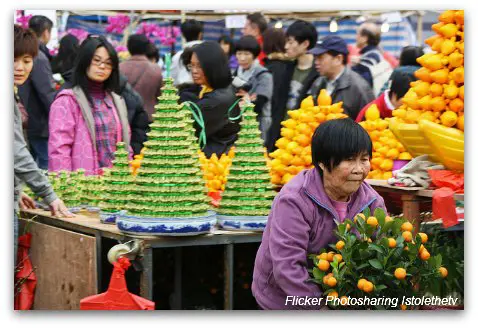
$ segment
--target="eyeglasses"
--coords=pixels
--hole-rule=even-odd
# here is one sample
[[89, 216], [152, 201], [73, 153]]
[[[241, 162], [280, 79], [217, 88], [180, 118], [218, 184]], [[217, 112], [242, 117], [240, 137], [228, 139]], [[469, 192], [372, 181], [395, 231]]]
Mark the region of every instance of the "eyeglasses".
[[113, 63], [112, 65], [111, 61], [101, 61], [101, 60], [97, 58], [93, 58], [92, 60], [92, 64], [99, 67], [102, 65], [100, 64], [104, 64], [104, 67], [111, 70], [113, 67]]
[[196, 64], [197, 65], [189, 64], [188, 63], [187, 68], [190, 71], [192, 71], [193, 69], [198, 70], [202, 70], [201, 66]]

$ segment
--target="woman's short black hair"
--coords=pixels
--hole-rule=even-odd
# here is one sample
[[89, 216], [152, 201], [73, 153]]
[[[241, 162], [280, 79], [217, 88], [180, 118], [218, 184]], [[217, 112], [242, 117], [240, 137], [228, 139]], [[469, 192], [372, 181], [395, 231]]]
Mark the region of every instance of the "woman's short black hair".
[[133, 55], [146, 55], [148, 47], [150, 43], [149, 39], [143, 34], [134, 34], [129, 37], [127, 43], [127, 48], [130, 54]]
[[218, 40], [217, 42], [220, 44], [221, 42], [229, 45], [230, 47], [229, 55], [231, 55], [235, 53], [235, 43], [233, 39], [230, 36], [226, 35], [222, 35]]
[[41, 37], [41, 36], [46, 29], [50, 32], [51, 32], [53, 26], [53, 22], [47, 17], [42, 15], [35, 15], [30, 18], [30, 19], [28, 23], [29, 24], [29, 28], [33, 30], [37, 36], [37, 37]]
[[286, 35], [283, 29], [279, 28], [268, 28], [263, 35], [263, 45], [262, 47], [265, 54], [268, 55], [272, 53], [284, 53], [285, 51]]
[[78, 53], [79, 46], [79, 42], [78, 38], [71, 34], [67, 34], [60, 40], [58, 53], [53, 59], [51, 63], [53, 73], [63, 73], [72, 69], [74, 65], [75, 60]]
[[189, 19], [182, 23], [180, 27], [181, 32], [183, 36], [186, 40], [188, 42], [198, 40], [200, 35], [203, 31], [203, 23], [194, 19]]
[[83, 91], [89, 100], [92, 101], [88, 91], [88, 83], [89, 79], [87, 76], [87, 71], [92, 62], [96, 50], [101, 47], [105, 48], [109, 55], [112, 63], [112, 69], [111, 74], [108, 79], [104, 83], [104, 87], [106, 91], [119, 93], [119, 60], [116, 51], [109, 41], [103, 36], [93, 36], [89, 35], [87, 39], [84, 40], [80, 47], [75, 64], [72, 82], [72, 86], [80, 86]]
[[309, 50], [315, 47], [318, 39], [318, 34], [316, 29], [314, 25], [309, 22], [302, 20], [297, 20], [292, 24], [290, 25], [286, 32], [286, 37], [292, 37], [300, 44], [307, 40], [309, 41], [308, 51]]
[[408, 91], [410, 87], [410, 83], [416, 80], [416, 78], [413, 74], [409, 74], [402, 72], [398, 71], [394, 71], [396, 72], [393, 72], [391, 78], [390, 95], [391, 97], [391, 94], [395, 94], [397, 98], [398, 99], [402, 98]]
[[251, 53], [255, 59], [260, 53], [261, 51], [261, 48], [258, 42], [255, 37], [251, 36], [244, 36], [240, 38], [240, 40], [236, 43], [235, 50], [235, 54], [239, 51], [247, 51]]
[[154, 44], [150, 42], [147, 47], [146, 54], [145, 54], [148, 59], [155, 59], [156, 62], [159, 62], [160, 57], [159, 50]]
[[318, 163], [322, 163], [328, 171], [332, 171], [336, 167], [344, 160], [351, 157], [355, 157], [363, 153], [367, 153], [371, 158], [372, 154], [372, 142], [366, 130], [356, 122], [349, 118], [344, 118], [327, 121], [319, 125], [315, 131], [312, 140], [312, 163], [322, 176], [323, 172]]
[[35, 34], [31, 29], [25, 29], [19, 25], [15, 24], [14, 27], [14, 59], [25, 55], [29, 55], [33, 57], [37, 56], [39, 50], [38, 43], [38, 39]]
[[248, 14], [246, 18], [246, 19], [250, 21], [250, 23], [255, 24], [259, 29], [262, 35], [267, 28], [267, 21], [265, 17], [259, 12], [254, 12], [256, 13]]
[[185, 66], [189, 65], [193, 52], [197, 56], [206, 79], [210, 87], [214, 89], [227, 88], [231, 83], [231, 71], [230, 71], [228, 58], [218, 43], [213, 41], [206, 41], [189, 48], [185, 49], [181, 57]]
[[402, 49], [400, 56], [399, 62], [399, 66], [420, 66], [420, 64], [415, 60], [418, 58], [425, 54], [424, 53], [423, 48], [418, 46], [407, 46]]

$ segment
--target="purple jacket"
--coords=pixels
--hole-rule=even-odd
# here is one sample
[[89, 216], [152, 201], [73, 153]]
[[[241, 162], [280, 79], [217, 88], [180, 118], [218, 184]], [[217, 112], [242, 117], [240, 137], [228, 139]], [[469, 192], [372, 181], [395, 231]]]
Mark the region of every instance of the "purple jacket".
[[[326, 248], [329, 244], [337, 241], [334, 231], [336, 224], [339, 220], [339, 216], [325, 192], [319, 172], [315, 168], [302, 171], [285, 186], [275, 198], [271, 209], [261, 243], [256, 256], [253, 277], [252, 292], [258, 304], [264, 309], [316, 309], [320, 307], [304, 307], [285, 305], [286, 296], [300, 296], [321, 297], [322, 293], [318, 285], [306, 281], [309, 277], [307, 256], [311, 253], [318, 253], [321, 248]], [[386, 210], [383, 198], [370, 186], [365, 181], [356, 192], [351, 196], [348, 208], [347, 218], [352, 218], [369, 206], [372, 212], [378, 207]]]

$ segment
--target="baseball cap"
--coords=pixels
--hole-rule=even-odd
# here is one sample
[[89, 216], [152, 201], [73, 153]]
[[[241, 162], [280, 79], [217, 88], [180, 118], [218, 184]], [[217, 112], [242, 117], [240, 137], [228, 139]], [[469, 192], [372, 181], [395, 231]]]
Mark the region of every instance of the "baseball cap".
[[343, 54], [348, 54], [348, 49], [345, 40], [338, 36], [327, 36], [317, 42], [315, 47], [308, 52], [316, 56], [317, 56], [332, 50]]

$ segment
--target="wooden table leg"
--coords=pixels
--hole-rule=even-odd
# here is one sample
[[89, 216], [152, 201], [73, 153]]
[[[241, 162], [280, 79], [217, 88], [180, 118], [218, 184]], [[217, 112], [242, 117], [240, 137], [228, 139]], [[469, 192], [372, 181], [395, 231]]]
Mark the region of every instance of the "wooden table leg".
[[414, 226], [414, 234], [420, 230], [421, 219], [420, 218], [419, 199], [415, 195], [403, 194], [401, 197], [402, 201], [403, 213], [404, 218], [410, 221]]
[[233, 300], [234, 290], [233, 286], [234, 282], [234, 244], [226, 244], [224, 251], [224, 310], [233, 310]]

